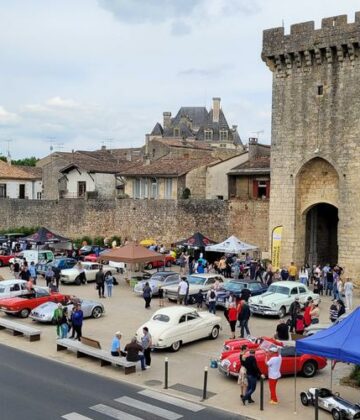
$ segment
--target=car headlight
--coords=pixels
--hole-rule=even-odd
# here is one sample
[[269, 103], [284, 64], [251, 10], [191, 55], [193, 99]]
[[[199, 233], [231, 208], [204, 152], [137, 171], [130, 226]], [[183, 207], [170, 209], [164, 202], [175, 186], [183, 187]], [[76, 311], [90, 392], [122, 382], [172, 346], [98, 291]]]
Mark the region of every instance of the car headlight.
[[237, 362], [235, 362], [237, 361], [233, 362], [232, 366], [235, 370], [237, 367]]
[[271, 307], [274, 308], [276, 307], [276, 304], [275, 303], [271, 303]]

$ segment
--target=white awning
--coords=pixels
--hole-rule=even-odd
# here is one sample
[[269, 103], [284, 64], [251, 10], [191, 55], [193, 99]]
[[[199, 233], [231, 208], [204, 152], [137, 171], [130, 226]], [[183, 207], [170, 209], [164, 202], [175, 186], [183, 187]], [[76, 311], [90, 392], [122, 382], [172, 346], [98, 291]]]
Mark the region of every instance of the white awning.
[[241, 241], [236, 237], [232, 235], [224, 241], [218, 244], [208, 246], [204, 249], [207, 251], [214, 252], [219, 252], [232, 254], [236, 254], [243, 253], [249, 251], [258, 249], [258, 247]]

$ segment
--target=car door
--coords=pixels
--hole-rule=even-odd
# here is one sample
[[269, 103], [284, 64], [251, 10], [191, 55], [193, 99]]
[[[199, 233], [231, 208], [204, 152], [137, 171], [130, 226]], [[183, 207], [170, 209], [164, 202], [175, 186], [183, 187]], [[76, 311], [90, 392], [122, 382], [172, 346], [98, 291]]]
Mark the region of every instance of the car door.
[[174, 327], [174, 328], [171, 341], [173, 342], [177, 341], [181, 341], [185, 343], [189, 342], [189, 336], [187, 332], [188, 327], [187, 326], [186, 317], [186, 313], [179, 318], [178, 324]]
[[14, 283], [16, 284], [12, 284], [8, 290], [6, 287], [5, 296], [8, 297], [14, 297], [18, 296], [22, 294], [21, 291], [21, 287], [19, 283]]
[[189, 342], [197, 340], [207, 335], [208, 331], [204, 328], [203, 321], [202, 319], [197, 312], [194, 312], [187, 314], [186, 318], [187, 326], [187, 330], [188, 340]]
[[299, 286], [299, 299], [302, 306], [304, 306], [307, 300], [308, 294], [308, 292], [305, 286]]
[[92, 263], [94, 264], [89, 264], [86, 269], [86, 277], [88, 281], [92, 281], [95, 280], [96, 274], [98, 272], [99, 268], [99, 264], [98, 264]]
[[261, 294], [263, 289], [261, 285], [258, 283], [250, 283], [249, 282], [248, 287], [250, 291], [252, 296], [255, 296]]

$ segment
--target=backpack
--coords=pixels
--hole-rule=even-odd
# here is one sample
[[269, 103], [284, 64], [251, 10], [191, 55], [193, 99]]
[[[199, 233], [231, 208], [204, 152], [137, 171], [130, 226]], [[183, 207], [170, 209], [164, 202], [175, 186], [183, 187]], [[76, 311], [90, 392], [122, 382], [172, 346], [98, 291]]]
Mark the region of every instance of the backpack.
[[210, 297], [211, 299], [215, 299], [216, 295], [214, 291], [212, 290], [210, 293]]

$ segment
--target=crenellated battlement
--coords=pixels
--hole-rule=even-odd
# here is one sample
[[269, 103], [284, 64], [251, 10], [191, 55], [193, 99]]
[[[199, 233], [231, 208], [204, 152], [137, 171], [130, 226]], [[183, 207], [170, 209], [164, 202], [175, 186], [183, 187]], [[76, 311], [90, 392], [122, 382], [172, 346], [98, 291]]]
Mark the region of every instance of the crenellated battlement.
[[341, 15], [322, 19], [321, 29], [315, 29], [315, 25], [314, 21], [299, 23], [291, 25], [290, 34], [286, 34], [283, 27], [269, 29], [263, 31], [263, 43], [262, 58], [267, 64], [272, 71], [276, 71], [280, 76], [289, 74], [293, 68], [306, 67], [310, 67], [315, 65], [332, 64], [336, 62], [342, 62], [346, 60], [354, 61], [360, 57], [360, 12], [356, 12], [354, 22], [348, 24], [347, 15]]

